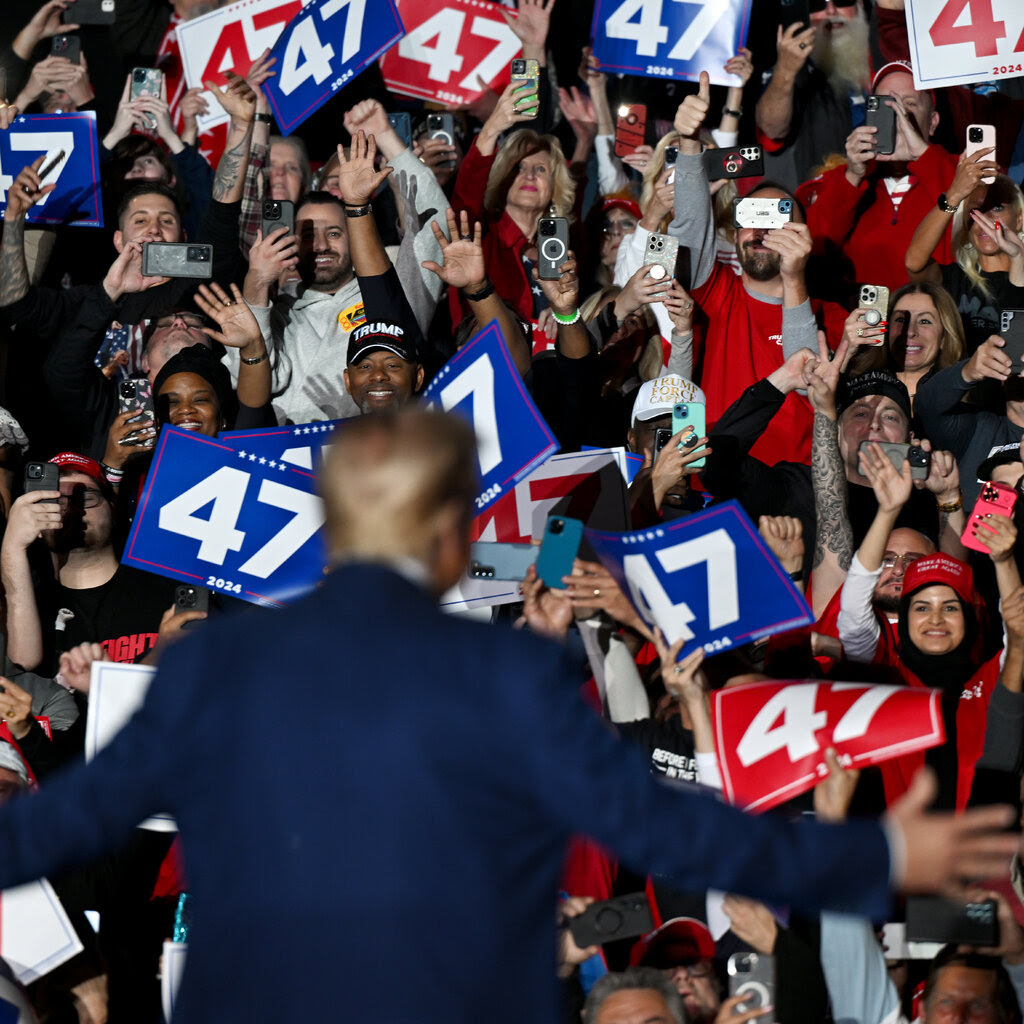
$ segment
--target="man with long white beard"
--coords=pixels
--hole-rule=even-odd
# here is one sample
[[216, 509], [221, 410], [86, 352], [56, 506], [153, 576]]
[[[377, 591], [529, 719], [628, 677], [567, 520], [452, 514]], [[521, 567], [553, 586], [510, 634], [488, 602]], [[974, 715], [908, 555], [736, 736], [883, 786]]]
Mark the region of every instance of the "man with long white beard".
[[842, 153], [850, 130], [863, 122], [871, 72], [867, 20], [860, 1], [809, 0], [810, 26], [797, 22], [777, 31], [777, 62], [766, 78], [767, 84], [755, 110], [759, 141], [765, 151], [765, 174], [793, 189], [810, 177], [812, 169], [829, 153]]

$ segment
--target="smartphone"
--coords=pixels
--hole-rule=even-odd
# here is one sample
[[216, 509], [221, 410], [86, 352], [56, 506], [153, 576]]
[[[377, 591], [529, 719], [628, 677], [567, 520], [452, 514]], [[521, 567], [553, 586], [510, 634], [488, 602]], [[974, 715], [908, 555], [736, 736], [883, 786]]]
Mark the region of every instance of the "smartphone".
[[584, 525], [581, 520], [559, 515], [552, 515], [548, 518], [536, 562], [537, 576], [550, 588], [563, 589], [562, 578], [571, 574], [582, 537]]
[[759, 176], [764, 176], [764, 162], [761, 147], [750, 146], [733, 149], [721, 148], [707, 150], [701, 155], [708, 180], [711, 181]]
[[212, 264], [213, 246], [208, 244], [151, 242], [142, 244], [142, 275], [148, 277], [158, 277], [208, 279], [212, 278]]
[[[964, 156], [968, 157], [980, 150], [996, 147], [996, 131], [994, 126], [988, 125], [970, 124], [966, 130], [966, 146]], [[981, 182], [990, 186], [995, 180], [994, 176], [981, 177]], [[989, 157], [994, 163], [995, 157], [994, 151]]]
[[429, 139], [439, 138], [451, 145], [455, 143], [454, 117], [449, 113], [430, 113], [427, 118], [427, 132]]
[[[136, 67], [131, 71], [130, 99], [134, 100], [141, 96], [149, 96], [160, 97], [162, 91], [163, 73], [157, 69]], [[156, 122], [154, 116], [146, 113], [143, 117], [143, 125], [151, 130], [156, 129]]]
[[1024, 310], [1018, 309], [1002, 309], [1000, 317], [1000, 335], [1005, 343], [1003, 351], [1012, 361], [1011, 373], [1019, 374], [1024, 373]]
[[906, 902], [906, 939], [913, 942], [954, 943], [982, 947], [999, 947], [998, 909], [996, 901], [991, 899], [982, 901], [963, 903], [936, 896], [908, 896]]
[[[879, 285], [865, 284], [860, 290], [858, 302], [858, 307], [865, 310], [863, 319], [867, 326], [876, 327], [887, 319], [890, 299], [890, 291], [888, 287]], [[862, 344], [874, 347], [879, 347], [885, 344], [885, 335], [874, 339], [863, 339]]]
[[[430, 113], [427, 118], [427, 136], [432, 139], [440, 139], [451, 146], [455, 146], [455, 138], [454, 117], [449, 113]], [[456, 167], [456, 160], [452, 159], [437, 166], [450, 169]]]
[[412, 136], [411, 119], [409, 114], [405, 112], [388, 113], [388, 118], [389, 122], [406, 147], [411, 147], [412, 143]]
[[[732, 954], [727, 961], [727, 970], [730, 996], [744, 995], [743, 1011], [775, 1005], [775, 975], [774, 960], [772, 956], [753, 952]], [[774, 1013], [767, 1013], [756, 1018], [762, 1024], [774, 1024], [775, 1018]]]
[[[704, 404], [696, 402], [686, 402], [673, 405], [672, 422], [672, 428], [673, 436], [688, 427], [692, 427], [693, 431], [680, 444], [680, 448], [684, 450], [695, 446], [699, 438], [705, 437], [706, 431], [706, 408]], [[688, 465], [698, 468], [706, 466], [706, 458], [702, 458]]]
[[51, 55], [65, 58], [74, 64], [80, 64], [81, 42], [77, 35], [70, 34], [54, 35], [51, 40]]
[[[518, 83], [522, 86], [530, 86], [532, 92], [537, 93], [539, 88], [539, 62], [535, 59], [516, 58], [511, 61], [510, 77], [511, 83]], [[538, 108], [536, 104], [531, 108], [526, 108], [521, 112], [532, 115], [536, 115]]]
[[[122, 413], [130, 413], [137, 412], [138, 415], [132, 417], [127, 421], [134, 424], [144, 420], [151, 420], [156, 424], [157, 416], [153, 404], [153, 385], [144, 376], [120, 382], [118, 386], [118, 405]], [[125, 444], [143, 444], [147, 441], [141, 441], [136, 438], [130, 441], [126, 437]], [[135, 436], [129, 433], [128, 437]]]
[[287, 227], [289, 236], [295, 234], [294, 203], [286, 200], [282, 201], [270, 199], [264, 199], [262, 203], [262, 213], [261, 226], [264, 239], [272, 232], [282, 227]]
[[[209, 612], [209, 589], [186, 584], [176, 586], [174, 604], [175, 613], [191, 611], [202, 612]], [[183, 624], [182, 629], [187, 630], [200, 626], [203, 620], [194, 620]]]
[[875, 138], [875, 153], [883, 155], [890, 155], [895, 151], [896, 131], [896, 117], [895, 112], [886, 102], [889, 97], [872, 95], [867, 97], [866, 104], [865, 125], [878, 128]]
[[733, 214], [734, 226], [738, 228], [749, 228], [770, 230], [779, 228], [793, 220], [793, 200], [786, 198], [775, 199], [748, 197], [733, 199]]
[[665, 280], [666, 284], [674, 276], [679, 248], [678, 240], [671, 236], [658, 233], [652, 231], [649, 236], [643, 259], [643, 265], [659, 269], [653, 269], [648, 276], [655, 280]]
[[583, 913], [569, 920], [569, 930], [576, 945], [581, 949], [622, 939], [643, 935], [654, 929], [654, 925], [646, 894], [639, 892], [592, 903]]
[[806, 26], [810, 26], [810, 14], [808, 0], [779, 0], [779, 23], [783, 29], [794, 23], [800, 23]]
[[62, 11], [60, 21], [64, 24], [93, 25], [106, 25], [113, 24], [116, 19], [116, 5], [115, 0], [78, 0], [74, 5]]
[[655, 430], [654, 451], [655, 458], [660, 452], [670, 440], [673, 435], [671, 428], [658, 428]]
[[560, 267], [568, 258], [568, 247], [569, 243], [568, 222], [564, 217], [541, 218], [538, 228], [538, 271], [540, 280], [557, 280], [560, 276]]
[[1017, 492], [1014, 487], [990, 480], [984, 484], [961, 537], [964, 546], [988, 554], [988, 549], [975, 540], [975, 534], [980, 533], [983, 539], [987, 532], [984, 528], [983, 521], [996, 515], [1008, 517], [1012, 516], [1017, 499]]
[[678, 157], [678, 146], [666, 146], [664, 153], [665, 161], [665, 167], [671, 169], [666, 180], [669, 184], [673, 183], [675, 179], [675, 167]]
[[470, 559], [467, 574], [474, 579], [523, 581], [527, 569], [536, 562], [539, 549], [537, 545], [526, 543], [473, 542], [470, 547]]
[[615, 132], [614, 152], [616, 156], [621, 157], [635, 152], [638, 147], [644, 144], [646, 128], [647, 107], [642, 104], [623, 105], [618, 108]]
[[23, 492], [28, 493], [42, 491], [59, 491], [59, 468], [56, 464], [47, 462], [28, 462], [25, 467], [23, 485]]
[[930, 453], [919, 446], [906, 443], [880, 441], [876, 442], [865, 441], [860, 444], [860, 451], [866, 452], [869, 444], [876, 443], [880, 446], [896, 470], [901, 473], [904, 462], [909, 462], [911, 466], [911, 475], [913, 480], [923, 480], [927, 478], [930, 468]]

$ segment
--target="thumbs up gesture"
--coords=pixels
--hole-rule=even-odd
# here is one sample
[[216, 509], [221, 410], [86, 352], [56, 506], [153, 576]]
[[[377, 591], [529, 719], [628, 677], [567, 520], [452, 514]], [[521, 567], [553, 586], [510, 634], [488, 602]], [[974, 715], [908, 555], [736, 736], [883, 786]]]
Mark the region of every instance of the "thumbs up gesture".
[[699, 91], [686, 97], [678, 108], [674, 121], [674, 129], [685, 139], [695, 140], [706, 117], [710, 106], [710, 80], [707, 72], [701, 71], [700, 77]]

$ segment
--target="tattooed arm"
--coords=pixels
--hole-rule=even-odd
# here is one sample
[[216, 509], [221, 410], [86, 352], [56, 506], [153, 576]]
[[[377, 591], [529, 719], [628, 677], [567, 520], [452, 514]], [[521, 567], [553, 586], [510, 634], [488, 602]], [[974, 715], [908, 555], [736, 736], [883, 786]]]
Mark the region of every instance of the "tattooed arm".
[[218, 164], [213, 184], [212, 196], [215, 201], [227, 204], [238, 202], [242, 197], [250, 147], [256, 103], [256, 94], [244, 79], [227, 71], [228, 85], [223, 91], [210, 82], [203, 83], [216, 93], [221, 104], [231, 117], [227, 141], [224, 152]]
[[839, 449], [835, 395], [842, 358], [839, 353], [831, 363], [822, 337], [819, 333], [819, 359], [807, 365], [805, 373], [808, 395], [815, 412], [812, 437], [811, 470], [817, 526], [813, 563], [812, 606], [816, 616], [821, 614], [845, 579], [853, 553], [853, 541], [847, 506], [847, 481]]
[[0, 307], [8, 306], [27, 295], [30, 284], [24, 244], [25, 218], [30, 208], [41, 198], [53, 190], [55, 186], [51, 184], [40, 189], [38, 171], [45, 156], [42, 156], [21, 171], [9, 188], [7, 204], [3, 217], [4, 221], [3, 239], [0, 248]]

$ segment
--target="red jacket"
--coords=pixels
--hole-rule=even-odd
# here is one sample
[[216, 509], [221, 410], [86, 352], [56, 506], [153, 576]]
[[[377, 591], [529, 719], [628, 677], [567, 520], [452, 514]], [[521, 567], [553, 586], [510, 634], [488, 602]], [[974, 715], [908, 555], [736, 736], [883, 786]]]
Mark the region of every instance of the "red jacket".
[[[701, 366], [698, 382], [705, 392], [707, 424], [709, 429], [730, 405], [749, 387], [778, 369], [784, 361], [781, 335], [782, 305], [755, 299], [746, 291], [741, 278], [723, 264], [716, 261], [710, 277], [703, 285], [693, 290], [694, 299], [707, 316], [708, 324], [702, 354], [695, 350], [695, 365]], [[750, 454], [770, 466], [782, 461], [809, 462], [813, 416], [808, 400], [794, 392], [790, 394], [761, 437], [752, 447]], [[812, 310], [829, 337], [839, 341], [848, 313], [834, 303], [812, 300]]]
[[[824, 251], [828, 242], [840, 249], [853, 265], [855, 281], [885, 286], [894, 290], [906, 283], [908, 278], [904, 263], [907, 248], [919, 224], [951, 182], [958, 159], [939, 146], [931, 144], [919, 159], [908, 164], [908, 172], [915, 180], [910, 190], [905, 193], [898, 210], [894, 208], [880, 173], [886, 165], [878, 163], [856, 188], [845, 177], [845, 165], [834, 168], [800, 187], [799, 195], [807, 205], [807, 221], [818, 253]], [[933, 256], [938, 263], [953, 263], [949, 230]]]

